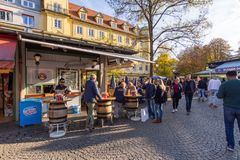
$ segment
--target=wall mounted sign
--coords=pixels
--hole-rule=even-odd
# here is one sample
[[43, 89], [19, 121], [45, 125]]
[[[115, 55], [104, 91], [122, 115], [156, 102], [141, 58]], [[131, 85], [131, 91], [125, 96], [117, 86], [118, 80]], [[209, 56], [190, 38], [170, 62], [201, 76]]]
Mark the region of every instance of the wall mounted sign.
[[47, 75], [44, 73], [39, 73], [38, 75], [38, 79], [42, 81], [46, 79], [47, 79]]

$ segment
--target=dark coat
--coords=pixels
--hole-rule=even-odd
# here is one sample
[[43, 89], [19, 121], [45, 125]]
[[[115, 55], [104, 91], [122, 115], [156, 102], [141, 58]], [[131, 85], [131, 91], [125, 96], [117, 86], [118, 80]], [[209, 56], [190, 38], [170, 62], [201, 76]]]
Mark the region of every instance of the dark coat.
[[[185, 81], [183, 87], [184, 94], [194, 94], [194, 93], [196, 90], [196, 85], [194, 81], [192, 80], [188, 80], [190, 81]], [[187, 87], [189, 84], [190, 90], [187, 89]]]
[[154, 98], [156, 90], [156, 89], [155, 85], [151, 83], [148, 83], [144, 85], [143, 88], [144, 90], [145, 88], [145, 97], [146, 99], [150, 99]]
[[87, 103], [92, 103], [94, 102], [95, 104], [96, 100], [96, 97], [100, 98], [98, 99], [102, 99], [102, 98], [96, 85], [95, 81], [91, 80], [88, 80], [86, 83], [85, 87], [85, 91], [83, 97], [84, 97], [84, 101]]

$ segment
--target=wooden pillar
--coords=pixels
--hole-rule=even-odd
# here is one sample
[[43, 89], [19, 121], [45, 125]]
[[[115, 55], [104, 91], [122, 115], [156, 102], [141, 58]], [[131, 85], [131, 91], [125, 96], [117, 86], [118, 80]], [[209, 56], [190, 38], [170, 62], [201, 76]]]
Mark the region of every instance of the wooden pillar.
[[25, 86], [26, 82], [26, 53], [25, 42], [21, 42], [21, 59], [20, 68], [21, 72], [19, 73], [21, 73], [20, 78], [21, 76], [20, 85], [20, 100], [24, 98], [25, 98], [26, 90], [26, 84]]
[[14, 103], [15, 108], [14, 110], [15, 120], [18, 121], [19, 121], [19, 109], [20, 95], [19, 80], [20, 76], [19, 71], [20, 73], [19, 65], [20, 67], [19, 63], [20, 65], [19, 60], [19, 51], [21, 48], [19, 44], [20, 44], [19, 42], [16, 48], [15, 61], [15, 65], [14, 80], [14, 95], [15, 101], [14, 99], [15, 105]]
[[105, 56], [100, 56], [100, 80], [101, 92], [107, 92], [107, 80], [108, 64], [107, 57]]

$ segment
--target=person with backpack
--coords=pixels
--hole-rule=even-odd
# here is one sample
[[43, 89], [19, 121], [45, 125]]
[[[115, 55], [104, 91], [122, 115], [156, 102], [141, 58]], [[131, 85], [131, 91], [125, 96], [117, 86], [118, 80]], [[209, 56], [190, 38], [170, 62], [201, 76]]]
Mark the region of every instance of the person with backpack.
[[155, 116], [155, 121], [154, 119], [153, 123], [161, 123], [162, 121], [163, 109], [163, 105], [161, 105], [167, 101], [167, 97], [166, 88], [163, 81], [161, 79], [156, 81], [156, 91], [154, 99], [155, 101], [155, 110], [154, 108]]
[[173, 109], [172, 113], [174, 113], [178, 111], [178, 108], [177, 110], [179, 103], [180, 98], [181, 100], [182, 94], [181, 96], [182, 92], [182, 85], [180, 83], [180, 79], [178, 78], [177, 77], [174, 81], [173, 85], [172, 83], [171, 91], [171, 95], [173, 103]]

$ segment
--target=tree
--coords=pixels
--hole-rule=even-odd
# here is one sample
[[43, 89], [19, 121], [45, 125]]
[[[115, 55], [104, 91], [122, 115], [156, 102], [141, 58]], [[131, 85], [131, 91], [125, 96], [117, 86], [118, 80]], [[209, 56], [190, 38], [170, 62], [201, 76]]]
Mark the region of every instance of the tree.
[[[150, 47], [150, 60], [153, 61], [154, 57], [158, 53], [159, 49], [164, 49], [171, 50], [175, 47], [179, 45], [184, 45], [187, 43], [191, 42], [197, 43], [200, 37], [203, 36], [203, 30], [210, 26], [206, 19], [207, 9], [208, 4], [213, 0], [106, 0], [111, 7], [115, 10], [117, 16], [123, 15], [127, 17], [130, 21], [135, 22], [141, 21], [145, 23], [148, 28], [149, 39]], [[153, 74], [153, 66], [151, 63], [150, 68], [150, 76], [154, 75]], [[190, 12], [194, 12], [196, 15], [194, 18], [193, 14], [190, 16], [185, 16]], [[198, 8], [198, 11], [194, 10], [194, 8]], [[169, 45], [171, 47], [165, 47]]]
[[154, 68], [154, 74], [167, 77], [171, 77], [175, 76], [173, 75], [173, 71], [175, 68], [175, 67], [177, 60], [173, 58], [170, 57], [169, 53], [162, 53], [155, 62], [156, 62]]
[[188, 48], [181, 52], [178, 56], [177, 71], [183, 74], [195, 73], [200, 71], [205, 70], [208, 65], [209, 62], [220, 61], [226, 60], [230, 58], [231, 57], [230, 50], [230, 46], [226, 40], [220, 38], [216, 38], [216, 39], [211, 40], [209, 44], [203, 46], [199, 45], [196, 45], [192, 47]]

